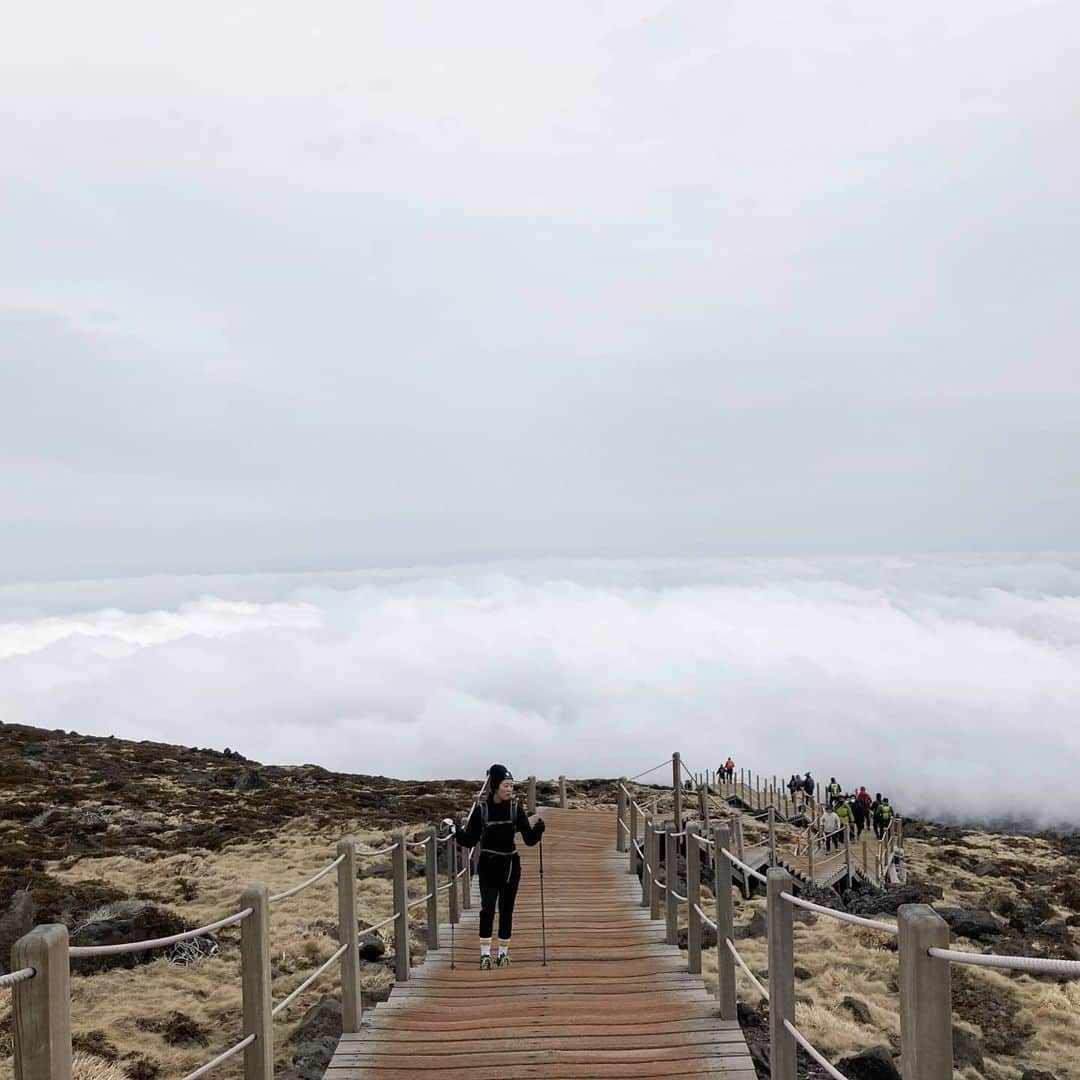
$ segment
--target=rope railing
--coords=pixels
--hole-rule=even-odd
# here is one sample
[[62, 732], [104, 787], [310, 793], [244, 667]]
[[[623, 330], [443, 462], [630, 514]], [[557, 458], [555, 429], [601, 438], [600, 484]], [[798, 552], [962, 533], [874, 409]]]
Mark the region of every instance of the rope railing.
[[127, 954], [141, 952], [156, 948], [164, 947], [205, 935], [240, 922], [252, 914], [254, 910], [249, 907], [237, 913], [202, 927], [167, 937], [126, 943], [96, 946], [70, 946], [68, 952], [70, 957], [79, 958]]
[[635, 775], [625, 778], [629, 781], [637, 780], [641, 777], [657, 771], [662, 768], [671, 766], [671, 758], [669, 757], [657, 764]]
[[731, 863], [740, 868], [743, 872], [748, 874], [763, 884], [767, 883], [767, 877], [754, 869], [731, 853], [727, 848], [721, 848], [722, 853], [729, 859]]
[[1080, 961], [1049, 958], [973, 953], [935, 947], [930, 947], [927, 951], [931, 956], [959, 964], [1007, 969], [1031, 973], [1041, 973], [1080, 977]]
[[799, 898], [788, 892], [782, 892], [780, 897], [789, 903], [800, 908], [822, 914], [839, 921], [864, 927], [888, 934], [895, 935], [899, 934], [898, 928], [891, 924], [847, 913]]
[[769, 992], [759, 980], [747, 964], [734, 945], [730, 938], [726, 938], [725, 944], [736, 962], [752, 984], [762, 997], [767, 1001], [769, 1000]]
[[398, 846], [397, 842], [383, 848], [372, 851], [356, 851], [356, 857], [361, 858], [374, 857], [389, 854], [396, 850]]
[[812, 1045], [792, 1022], [785, 1018], [783, 1022], [785, 1028], [813, 1060], [832, 1077], [832, 1080], [849, 1080], [840, 1072]]
[[351, 944], [347, 942], [342, 945], [316, 970], [276, 1005], [271, 1009], [271, 1015], [276, 1016], [290, 1005], [303, 991], [309, 987], [343, 956]]
[[196, 1080], [210, 1072], [256, 1041], [257, 1036], [252, 1033], [219, 1055], [185, 1076], [181, 1080]]
[[33, 978], [36, 974], [35, 968], [27, 967], [0, 976], [0, 988], [13, 986], [21, 982], [27, 981]]
[[718, 931], [718, 924], [708, 917], [698, 904], [694, 904], [694, 909], [697, 915], [705, 925], [714, 931]]
[[268, 898], [271, 904], [287, 899], [298, 894], [310, 886], [316, 883], [335, 869], [345, 860], [346, 856], [343, 854], [338, 856], [335, 860], [307, 880], [280, 893], [272, 895]]
[[434, 893], [429, 893], [413, 900], [406, 905], [408, 909], [415, 907], [429, 900]]

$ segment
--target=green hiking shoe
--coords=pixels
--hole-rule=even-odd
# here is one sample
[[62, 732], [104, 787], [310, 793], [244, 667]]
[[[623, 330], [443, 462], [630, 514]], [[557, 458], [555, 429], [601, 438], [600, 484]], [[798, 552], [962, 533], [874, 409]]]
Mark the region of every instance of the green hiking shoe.
[[500, 968], [509, 968], [511, 965], [511, 960], [509, 954], [503, 954], [497, 958], [496, 966]]
[[486, 971], [492, 969], [492, 959], [490, 955], [485, 955], [481, 957], [480, 964], [480, 970]]

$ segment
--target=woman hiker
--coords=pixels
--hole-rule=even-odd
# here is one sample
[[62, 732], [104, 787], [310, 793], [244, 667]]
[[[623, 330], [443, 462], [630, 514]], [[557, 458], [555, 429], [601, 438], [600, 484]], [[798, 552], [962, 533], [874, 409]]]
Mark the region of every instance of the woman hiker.
[[532, 824], [523, 806], [514, 798], [513, 777], [505, 765], [493, 764], [488, 771], [486, 784], [465, 825], [457, 831], [457, 842], [465, 848], [480, 844], [478, 870], [481, 898], [479, 925], [481, 971], [492, 968], [491, 943], [496, 911], [498, 907], [498, 949], [496, 967], [510, 967], [509, 953], [514, 905], [521, 875], [520, 857], [516, 850], [515, 835], [520, 832], [527, 847], [538, 844], [545, 830], [545, 821], [540, 817]]

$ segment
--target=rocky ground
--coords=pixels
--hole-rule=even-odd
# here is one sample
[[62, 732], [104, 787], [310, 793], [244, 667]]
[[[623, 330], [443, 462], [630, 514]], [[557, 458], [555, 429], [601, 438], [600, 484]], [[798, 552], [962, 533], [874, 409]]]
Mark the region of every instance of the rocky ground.
[[[279, 890], [305, 878], [334, 858], [334, 843], [345, 832], [376, 848], [396, 829], [417, 830], [461, 810], [475, 792], [476, 780], [421, 782], [334, 773], [314, 765], [269, 768], [230, 750], [199, 750], [0, 724], [0, 972], [6, 969], [11, 942], [37, 922], [64, 921], [76, 944], [101, 944], [176, 933], [237, 909], [241, 889], [254, 880]], [[910, 878], [906, 887], [814, 897], [856, 912], [888, 914], [910, 900], [932, 902], [949, 921], [962, 948], [1024, 954], [1080, 958], [1080, 837], [1013, 836], [908, 820], [906, 848]], [[74, 962], [73, 1029], [81, 1080], [143, 1080], [184, 1074], [235, 1041], [239, 1032], [238, 932], [230, 928], [187, 946], [139, 956]], [[800, 1027], [855, 1080], [893, 1078], [899, 1041], [894, 940], [806, 914], [796, 926]], [[1042, 1070], [1061, 1080], [1080, 1080], [1080, 983], [959, 968], [953, 973], [957, 1071], [966, 1080], [1048, 1080], [1031, 1070]], [[283, 997], [336, 948], [336, 899], [332, 876], [273, 909], [274, 998]], [[340, 1029], [340, 1006], [333, 977], [301, 994], [276, 1030], [278, 1075], [316, 1080]], [[358, 887], [361, 925], [373, 924], [391, 911], [389, 863], [385, 859], [363, 862]], [[368, 1005], [386, 998], [392, 983], [391, 943], [377, 933], [364, 937], [362, 985]], [[754, 898], [738, 907], [740, 950], [760, 973], [766, 964], [762, 900]], [[742, 1023], [763, 1077], [767, 1075], [767, 1011], [747, 985], [740, 985]], [[570, 783], [571, 805], [613, 803], [614, 785], [597, 779]], [[0, 991], [0, 1080], [11, 1077], [10, 994]], [[423, 907], [414, 908], [413, 947], [422, 957]], [[715, 984], [715, 952], [705, 954], [705, 976]], [[806, 1078], [824, 1075], [807, 1059], [799, 1068]], [[239, 1076], [239, 1064], [231, 1061], [215, 1075]], [[410, 872], [419, 895], [421, 867], [415, 862]], [[540, 784], [541, 800], [555, 789]]]

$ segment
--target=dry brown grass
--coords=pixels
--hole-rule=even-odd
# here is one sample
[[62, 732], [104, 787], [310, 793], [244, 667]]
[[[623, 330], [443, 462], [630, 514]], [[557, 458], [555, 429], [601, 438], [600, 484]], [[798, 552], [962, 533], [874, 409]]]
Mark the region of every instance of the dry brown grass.
[[[893, 937], [818, 916], [794, 926], [795, 963], [810, 974], [796, 981], [797, 1025], [832, 1061], [874, 1045], [891, 1044], [895, 1051], [899, 1041], [898, 963]], [[983, 1070], [968, 1067], [955, 1073], [964, 1080], [1017, 1080], [1026, 1067], [1047, 1070], [1063, 1080], [1080, 1078], [1080, 981], [1060, 983], [996, 971], [967, 968], [966, 976], [989, 997], [1014, 997], [1019, 1007], [1014, 1018], [1015, 1026], [1033, 1030], [1018, 1055], [986, 1053]], [[962, 841], [942, 845], [909, 839], [904, 846], [910, 870], [944, 887], [944, 903], [962, 907], [980, 906], [981, 897], [991, 890], [1016, 891], [1018, 882], [994, 876], [977, 876], [942, 859], [942, 847], [958, 847], [975, 861], [1007, 861], [1020, 864], [1018, 872], [1046, 882], [1076, 869], [1076, 861], [1065, 856], [1048, 840], [973, 832]], [[767, 985], [767, 943], [763, 936], [741, 938], [734, 943], [749, 966]], [[764, 899], [742, 900], [736, 890], [735, 931], [747, 926], [754, 911], [765, 912]], [[866, 1003], [873, 1023], [861, 1025], [841, 1003], [848, 994]], [[761, 998], [740, 970], [736, 972], [737, 999], [755, 1007]], [[711, 949], [703, 953], [703, 977], [713, 993], [717, 984], [717, 953]], [[998, 1033], [954, 1016], [954, 1024], [983, 1040]], [[972, 882], [972, 891], [956, 890], [952, 884], [956, 879]], [[1054, 908], [1061, 917], [1069, 914], [1065, 908]], [[890, 916], [874, 916], [892, 923]]]
[[[72, 978], [72, 1025], [74, 1034], [101, 1029], [118, 1050], [120, 1060], [113, 1066], [96, 1057], [103, 1071], [85, 1075], [110, 1080], [123, 1076], [126, 1055], [142, 1055], [160, 1066], [162, 1077], [184, 1075], [241, 1038], [238, 927], [216, 933], [221, 952], [185, 968], [162, 958], [130, 970], [118, 969]], [[353, 833], [360, 847], [383, 847], [390, 839], [387, 833], [361, 829], [356, 821], [341, 821], [340, 832], [319, 829], [300, 819], [269, 840], [230, 846], [221, 851], [170, 855], [148, 862], [125, 856], [85, 859], [66, 869], [49, 867], [58, 880], [99, 877], [131, 894], [151, 893], [191, 924], [203, 924], [237, 909], [242, 890], [253, 881], [264, 881], [275, 893], [304, 880], [334, 859], [338, 835]], [[336, 950], [337, 912], [336, 875], [332, 873], [297, 896], [274, 905], [271, 910], [271, 945], [274, 1001], [285, 996]], [[276, 1066], [284, 1069], [296, 1047], [287, 1041], [306, 1011], [324, 994], [341, 991], [336, 967], [305, 992], [280, 1016], [275, 1026]], [[171, 1046], [161, 1034], [141, 1029], [136, 1022], [163, 1018], [178, 1010], [210, 1030], [209, 1046]], [[385, 877], [363, 877], [357, 882], [358, 916], [362, 922], [376, 923], [392, 913], [392, 882]], [[365, 991], [384, 990], [393, 982], [392, 971], [383, 965], [367, 964], [362, 978]], [[215, 1071], [215, 1076], [239, 1077], [242, 1072], [240, 1056]], [[0, 1030], [8, 1026], [11, 996], [5, 993], [0, 1001]], [[10, 1080], [14, 1073], [10, 1057], [0, 1062], [0, 1080]], [[196, 883], [195, 898], [182, 901], [183, 881]], [[424, 924], [424, 905], [418, 905], [410, 916], [413, 926]], [[410, 878], [410, 895], [423, 895], [423, 878]], [[441, 895], [441, 919], [447, 919], [445, 893]], [[391, 945], [390, 927], [382, 933]], [[361, 859], [362, 868], [376, 863]]]
[[73, 1055], [72, 1064], [72, 1080], [126, 1080], [126, 1073], [117, 1065], [109, 1062], [95, 1055], [78, 1052]]

